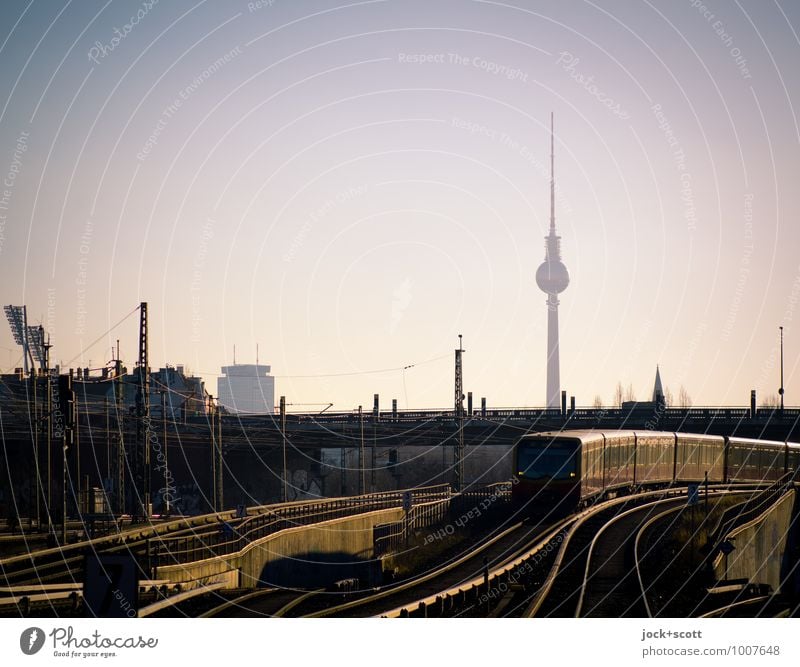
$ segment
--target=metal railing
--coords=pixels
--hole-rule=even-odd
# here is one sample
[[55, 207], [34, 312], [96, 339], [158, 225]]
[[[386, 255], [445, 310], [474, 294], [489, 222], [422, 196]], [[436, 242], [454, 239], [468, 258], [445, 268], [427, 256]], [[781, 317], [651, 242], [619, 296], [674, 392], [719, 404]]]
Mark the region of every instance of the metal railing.
[[[569, 418], [574, 421], [619, 421], [655, 410], [651, 402], [642, 402], [633, 406], [619, 407], [577, 407], [573, 410], [568, 406], [565, 414], [558, 408], [514, 407], [501, 407], [489, 409], [474, 408], [467, 418], [473, 420], [512, 420], [530, 421]], [[730, 421], [749, 419], [764, 421], [783, 418], [792, 421], [800, 416], [800, 408], [786, 408], [758, 407], [752, 416], [750, 407], [734, 406], [708, 406], [684, 407], [670, 406], [659, 408], [660, 418], [666, 421], [705, 421], [716, 419]], [[448, 422], [456, 419], [454, 409], [443, 409], [380, 411], [376, 416], [374, 412], [364, 413], [364, 421], [370, 423], [381, 422], [392, 423], [412, 421]], [[360, 419], [357, 411], [329, 412], [319, 414], [297, 413], [287, 414], [287, 422], [292, 423], [358, 423]], [[278, 421], [274, 418], [259, 415], [240, 415], [236, 417], [244, 425], [251, 421]]]
[[[403, 507], [405, 491], [392, 491], [366, 495], [282, 504], [255, 508], [256, 514], [225, 522], [218, 526], [180, 535], [167, 535], [151, 541], [151, 562], [156, 566], [190, 563], [216, 557], [237, 553], [253, 542], [283, 530], [384, 509]], [[410, 490], [412, 505], [442, 504], [449, 501], [451, 494], [450, 485], [444, 484]]]
[[779, 500], [784, 494], [794, 486], [795, 477], [794, 473], [786, 473], [767, 488], [744, 502], [736, 505], [725, 510], [711, 533], [711, 537], [709, 541], [714, 547], [711, 552], [713, 557], [720, 545], [734, 529], [751, 521], [760, 515]]
[[408, 519], [384, 524], [376, 525], [373, 530], [374, 552], [377, 557], [402, 548], [413, 531], [443, 523], [450, 517], [457, 516], [462, 512], [475, 512], [482, 515], [489, 507], [501, 506], [511, 500], [511, 482], [501, 482], [470, 489], [458, 494], [453, 494], [447, 499], [412, 506]]

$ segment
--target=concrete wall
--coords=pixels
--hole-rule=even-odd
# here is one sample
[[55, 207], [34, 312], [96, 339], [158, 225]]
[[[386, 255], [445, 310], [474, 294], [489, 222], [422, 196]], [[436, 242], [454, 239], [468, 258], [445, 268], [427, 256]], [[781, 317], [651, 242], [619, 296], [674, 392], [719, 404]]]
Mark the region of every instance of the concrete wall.
[[734, 530], [728, 538], [735, 546], [735, 550], [727, 557], [722, 555], [715, 560], [714, 567], [716, 576], [720, 580], [748, 579], [751, 583], [769, 584], [775, 592], [786, 591], [792, 588], [792, 565], [791, 560], [793, 551], [795, 506], [797, 491], [793, 490], [785, 495], [774, 505], [758, 518]]
[[260, 583], [284, 585], [323, 586], [339, 579], [358, 577], [363, 580], [370, 578], [368, 561], [374, 558], [373, 529], [375, 525], [402, 520], [403, 508], [385, 509], [311, 525], [288, 529], [251, 544], [240, 555], [240, 587], [257, 587]]
[[399, 521], [403, 516], [403, 508], [392, 508], [332, 520], [312, 525], [287, 529], [253, 542], [237, 554], [208, 559], [185, 565], [158, 566], [155, 578], [193, 585], [225, 582], [226, 588], [243, 587], [256, 587], [261, 583], [266, 583], [290, 586], [301, 580], [307, 585], [326, 585], [337, 580], [356, 576], [364, 580], [374, 575], [373, 550], [373, 529], [375, 525]]
[[[292, 448], [288, 449], [289, 489], [289, 500], [357, 494], [359, 490], [358, 447], [345, 448], [345, 473], [342, 481], [342, 449], [331, 447], [300, 452]], [[453, 482], [453, 447], [425, 447], [394, 442], [391, 447], [378, 445], [375, 449], [374, 469], [375, 491], [386, 491]], [[280, 448], [259, 452], [260, 462], [249, 449], [243, 448], [226, 454], [225, 486], [225, 506], [232, 508], [241, 502], [249, 506], [281, 501], [282, 488], [280, 473], [282, 469], [282, 453]], [[465, 461], [465, 474], [467, 482], [478, 486], [510, 480], [512, 475], [512, 447], [504, 445], [467, 446]], [[366, 482], [369, 491], [373, 475], [373, 454], [371, 436], [365, 443]], [[389, 451], [397, 449], [397, 466], [388, 467]]]

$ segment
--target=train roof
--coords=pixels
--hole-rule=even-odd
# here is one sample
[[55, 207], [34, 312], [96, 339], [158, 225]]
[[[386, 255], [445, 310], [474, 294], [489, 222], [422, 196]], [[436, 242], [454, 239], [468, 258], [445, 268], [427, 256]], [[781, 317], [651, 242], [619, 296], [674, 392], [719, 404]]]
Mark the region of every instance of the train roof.
[[604, 436], [608, 437], [621, 436], [632, 436], [636, 433], [632, 430], [591, 430], [587, 429], [581, 430], [576, 430], [566, 429], [559, 431], [548, 431], [537, 433], [531, 433], [524, 436], [520, 439], [550, 440], [558, 438], [566, 438], [578, 440], [582, 442], [588, 442], [600, 439]]
[[786, 443], [783, 441], [768, 440], [760, 439], [737, 437], [730, 437], [729, 441], [735, 444], [739, 443], [751, 446], [760, 445], [776, 446], [783, 447]]
[[588, 441], [602, 438], [603, 431], [581, 430], [572, 430], [566, 429], [559, 431], [547, 431], [536, 433], [532, 433], [522, 436], [521, 440], [550, 440], [558, 438], [563, 438], [576, 439], [582, 441]]
[[677, 432], [676, 434], [678, 438], [691, 438], [697, 440], [702, 440], [718, 442], [724, 441], [724, 436], [715, 435], [711, 434], [706, 434], [683, 432]]

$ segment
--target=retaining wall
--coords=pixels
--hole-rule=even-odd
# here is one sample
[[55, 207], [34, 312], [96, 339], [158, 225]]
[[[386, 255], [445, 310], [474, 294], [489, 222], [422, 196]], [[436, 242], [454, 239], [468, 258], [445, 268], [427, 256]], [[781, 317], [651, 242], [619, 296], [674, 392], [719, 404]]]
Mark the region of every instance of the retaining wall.
[[754, 584], [769, 584], [775, 592], [786, 591], [791, 588], [793, 566], [791, 562], [793, 552], [795, 507], [797, 490], [792, 490], [784, 495], [779, 501], [757, 518], [733, 530], [727, 538], [736, 548], [727, 556], [721, 555], [715, 559], [714, 566], [715, 574], [719, 580], [745, 579]]

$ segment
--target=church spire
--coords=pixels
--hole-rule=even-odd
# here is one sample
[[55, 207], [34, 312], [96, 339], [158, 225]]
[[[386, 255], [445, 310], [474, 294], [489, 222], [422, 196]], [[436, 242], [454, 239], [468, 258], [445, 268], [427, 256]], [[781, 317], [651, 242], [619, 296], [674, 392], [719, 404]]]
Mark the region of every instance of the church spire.
[[664, 393], [661, 379], [660, 375], [659, 366], [657, 365], [654, 385], [652, 401], [654, 403], [658, 403], [664, 401]]

